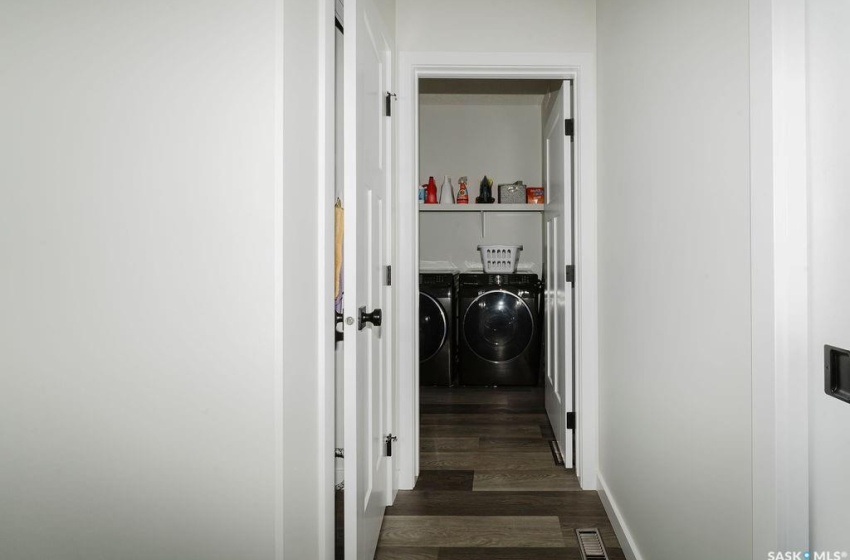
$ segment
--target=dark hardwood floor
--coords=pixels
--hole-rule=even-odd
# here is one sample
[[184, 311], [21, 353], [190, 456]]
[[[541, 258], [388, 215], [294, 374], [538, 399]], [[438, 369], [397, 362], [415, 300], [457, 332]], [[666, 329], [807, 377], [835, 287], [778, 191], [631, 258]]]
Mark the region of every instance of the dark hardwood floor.
[[545, 560], [550, 559], [569, 560], [581, 558], [574, 530], [583, 527], [599, 527], [611, 560], [625, 558], [596, 492], [580, 490], [574, 471], [555, 464], [549, 445], [553, 435], [544, 410], [542, 388], [426, 388], [422, 387], [420, 402], [420, 476], [414, 491], [400, 491], [394, 506], [387, 508], [376, 556], [376, 560]]

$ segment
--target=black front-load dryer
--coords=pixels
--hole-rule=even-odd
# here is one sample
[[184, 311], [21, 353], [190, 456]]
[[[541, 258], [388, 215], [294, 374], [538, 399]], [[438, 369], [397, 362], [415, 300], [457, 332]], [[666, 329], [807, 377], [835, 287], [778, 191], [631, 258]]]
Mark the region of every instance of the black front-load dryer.
[[541, 287], [536, 274], [463, 274], [459, 276], [458, 299], [458, 329], [459, 333], [458, 364], [460, 383], [466, 385], [537, 385], [539, 377], [540, 341], [539, 307]]
[[420, 358], [419, 377], [421, 385], [451, 386], [456, 384], [455, 318], [456, 314], [456, 273], [421, 273], [420, 278], [419, 307], [419, 352]]

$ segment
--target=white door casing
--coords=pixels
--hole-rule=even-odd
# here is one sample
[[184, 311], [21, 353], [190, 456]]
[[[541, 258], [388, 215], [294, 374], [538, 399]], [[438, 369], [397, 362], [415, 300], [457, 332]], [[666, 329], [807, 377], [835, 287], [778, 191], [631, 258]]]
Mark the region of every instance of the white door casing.
[[345, 470], [345, 557], [349, 560], [367, 560], [374, 556], [385, 507], [390, 496], [391, 471], [384, 441], [390, 430], [390, 396], [385, 343], [387, 327], [376, 320], [361, 323], [361, 314], [383, 311], [388, 300], [384, 279], [384, 268], [388, 262], [387, 192], [390, 152], [389, 126], [383, 109], [390, 68], [388, 62], [389, 48], [380, 18], [370, 0], [348, 0], [345, 5], [344, 116], [344, 190], [346, 207], [344, 260], [345, 290], [344, 410]]
[[393, 282], [397, 291], [396, 310], [395, 368], [398, 373], [398, 416], [399, 444], [394, 456], [398, 464], [400, 489], [412, 489], [418, 474], [418, 383], [417, 335], [418, 241], [418, 206], [416, 188], [418, 177], [418, 82], [420, 78], [483, 78], [572, 80], [575, 123], [573, 174], [574, 186], [574, 236], [576, 273], [575, 294], [575, 399], [580, 412], [575, 431], [575, 467], [582, 489], [593, 490], [597, 488], [598, 376], [598, 340], [596, 196], [596, 130], [595, 67], [593, 55], [586, 53], [489, 53], [467, 52], [400, 52], [398, 68], [398, 188], [396, 230], [397, 259]]
[[806, 7], [806, 49], [808, 181], [808, 279], [809, 357], [808, 378], [809, 524], [810, 550], [818, 552], [831, 551], [834, 558], [846, 558], [850, 552], [850, 522], [846, 512], [850, 498], [850, 482], [847, 475], [850, 462], [850, 404], [827, 393], [827, 378], [847, 375], [839, 372], [846, 367], [847, 356], [837, 359], [827, 352], [825, 346], [850, 349], [850, 294], [847, 289], [850, 278], [850, 261], [847, 257], [847, 241], [850, 236], [847, 209], [850, 205], [848, 149], [844, 138], [850, 119], [850, 111], [844, 101], [850, 81], [846, 71], [850, 40], [846, 32], [850, 19], [850, 6], [842, 0], [811, 0]]
[[546, 251], [546, 284], [544, 301], [545, 311], [546, 374], [544, 381], [546, 410], [567, 468], [573, 468], [573, 429], [567, 430], [566, 414], [573, 411], [573, 303], [572, 284], [566, 281], [566, 265], [573, 265], [572, 220], [572, 152], [571, 137], [566, 137], [565, 120], [571, 118], [571, 83], [565, 80], [563, 85], [554, 97], [549, 113], [543, 128], [544, 185], [547, 202], [544, 215]]

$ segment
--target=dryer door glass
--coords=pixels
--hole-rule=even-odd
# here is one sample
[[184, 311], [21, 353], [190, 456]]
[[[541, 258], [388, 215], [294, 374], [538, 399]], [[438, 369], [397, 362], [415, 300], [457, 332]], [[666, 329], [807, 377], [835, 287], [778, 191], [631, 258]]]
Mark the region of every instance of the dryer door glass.
[[428, 360], [439, 352], [446, 340], [448, 333], [448, 326], [447, 317], [442, 305], [430, 295], [420, 292], [419, 305], [420, 328], [419, 328], [420, 362]]
[[513, 293], [502, 291], [492, 291], [481, 295], [472, 302], [465, 313], [463, 323], [463, 333], [468, 346], [473, 352], [483, 359], [495, 362], [501, 362], [511, 360], [522, 354], [531, 342], [534, 329], [533, 316], [525, 301]]

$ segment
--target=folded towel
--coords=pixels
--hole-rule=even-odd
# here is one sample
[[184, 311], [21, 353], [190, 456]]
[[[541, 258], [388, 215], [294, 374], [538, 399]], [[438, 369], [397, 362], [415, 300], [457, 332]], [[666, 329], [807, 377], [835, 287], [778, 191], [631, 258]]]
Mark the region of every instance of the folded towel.
[[344, 212], [341, 201], [337, 198], [334, 209], [334, 233], [335, 237], [334, 258], [334, 290], [335, 308], [337, 312], [342, 313], [343, 277], [342, 278], [343, 258], [344, 224]]

